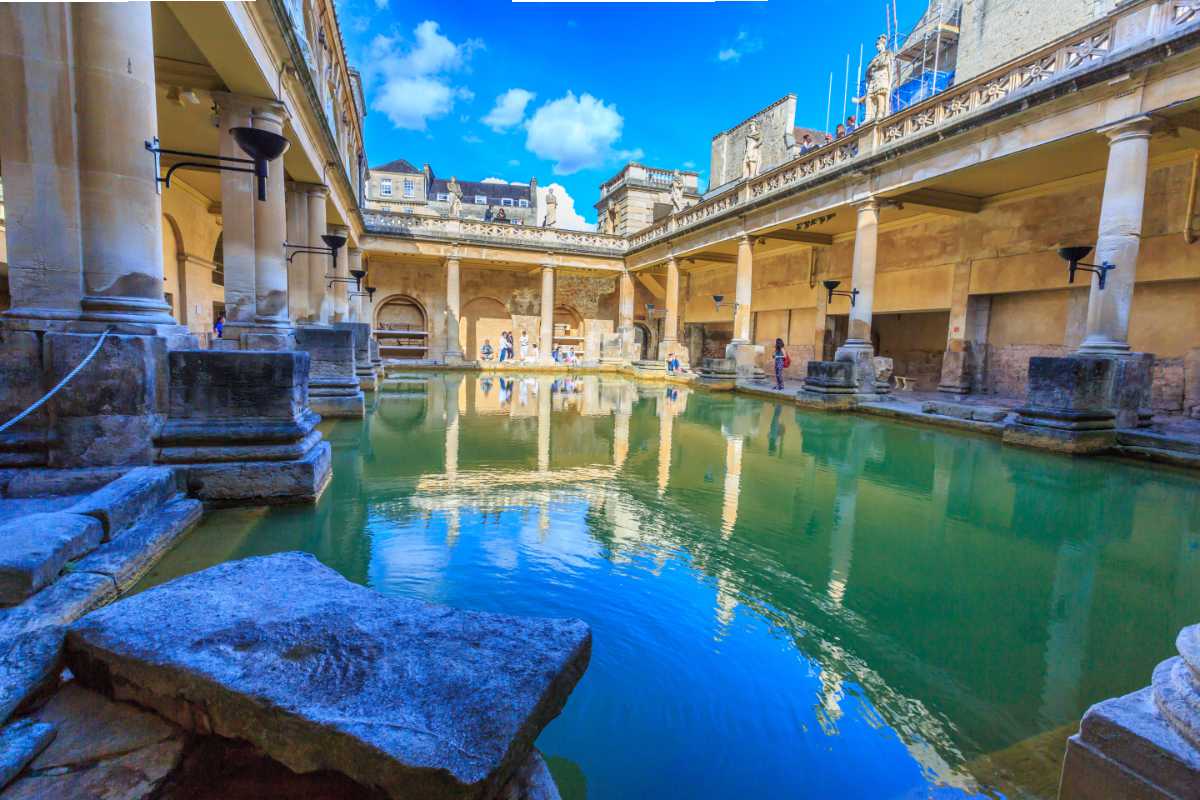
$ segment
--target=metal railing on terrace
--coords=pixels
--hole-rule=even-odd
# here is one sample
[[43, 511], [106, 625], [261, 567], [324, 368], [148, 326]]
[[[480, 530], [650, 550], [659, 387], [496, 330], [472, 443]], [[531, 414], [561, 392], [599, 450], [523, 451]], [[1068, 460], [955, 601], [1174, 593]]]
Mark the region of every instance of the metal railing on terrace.
[[1111, 14], [1055, 42], [872, 123], [865, 124], [853, 133], [749, 179], [742, 179], [729, 187], [628, 237], [629, 250], [635, 250], [682, 231], [702, 225], [717, 217], [740, 212], [743, 207], [820, 182], [827, 173], [906, 145], [935, 131], [959, 124], [1015, 98], [1033, 92], [1047, 83], [1087, 72], [1136, 47], [1158, 40], [1168, 40], [1200, 26], [1200, 0], [1136, 0], [1125, 4]]

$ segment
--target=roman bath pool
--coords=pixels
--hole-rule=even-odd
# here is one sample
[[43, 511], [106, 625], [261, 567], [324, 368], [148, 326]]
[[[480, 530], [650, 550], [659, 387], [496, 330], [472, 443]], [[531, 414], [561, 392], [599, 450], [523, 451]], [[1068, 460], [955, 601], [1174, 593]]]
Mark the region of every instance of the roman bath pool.
[[1091, 703], [1148, 685], [1154, 665], [1171, 655], [1177, 630], [1200, 619], [1200, 483], [1188, 475], [1111, 460], [1074, 460], [999, 446], [997, 442], [855, 416], [802, 413], [790, 405], [604, 378], [497, 378], [440, 373], [410, 377], [371, 398], [367, 420], [324, 425], [333, 449], [334, 481], [316, 507], [216, 511], [147, 577], [144, 586], [230, 559], [288, 550], [307, 550], [351, 579], [383, 592], [474, 609], [585, 619], [595, 634], [592, 664], [561, 715], [538, 739], [566, 798], [798, 798], [1053, 797], [1065, 738]]

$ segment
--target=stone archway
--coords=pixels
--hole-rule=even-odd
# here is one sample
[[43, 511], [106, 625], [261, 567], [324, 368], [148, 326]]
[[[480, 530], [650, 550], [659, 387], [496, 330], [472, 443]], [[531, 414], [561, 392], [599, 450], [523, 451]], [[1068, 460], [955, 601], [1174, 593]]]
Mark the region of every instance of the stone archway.
[[420, 302], [408, 295], [396, 294], [384, 298], [376, 306], [373, 325], [380, 347], [381, 356], [386, 359], [421, 359], [429, 357], [430, 332], [427, 312]]
[[634, 321], [635, 349], [638, 359], [643, 360], [651, 360], [657, 352], [657, 343], [652, 329], [646, 324], [639, 321]]
[[512, 316], [507, 307], [497, 299], [489, 297], [479, 297], [473, 299], [464, 305], [460, 317], [460, 341], [466, 361], [481, 360], [479, 349], [486, 340], [491, 343], [493, 350], [492, 360], [499, 358], [500, 334], [512, 327]]
[[163, 284], [164, 298], [171, 306], [171, 313], [179, 323], [186, 325], [188, 321], [188, 312], [186, 298], [186, 272], [182, 265], [186, 255], [186, 251], [181, 230], [175, 219], [169, 213], [162, 214], [163, 235]]

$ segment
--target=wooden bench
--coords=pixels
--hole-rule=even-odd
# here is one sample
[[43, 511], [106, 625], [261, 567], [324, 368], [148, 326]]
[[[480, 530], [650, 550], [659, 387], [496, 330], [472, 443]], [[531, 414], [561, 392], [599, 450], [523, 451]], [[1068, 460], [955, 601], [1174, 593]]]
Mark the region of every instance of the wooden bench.
[[908, 391], [913, 390], [913, 379], [904, 376], [894, 375], [893, 377], [895, 381], [897, 390]]

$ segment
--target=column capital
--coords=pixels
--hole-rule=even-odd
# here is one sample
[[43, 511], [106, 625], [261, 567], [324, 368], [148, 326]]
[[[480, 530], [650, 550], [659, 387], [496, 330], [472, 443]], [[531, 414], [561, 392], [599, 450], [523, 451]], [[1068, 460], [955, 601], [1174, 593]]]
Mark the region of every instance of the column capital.
[[870, 211], [878, 212], [881, 202], [879, 197], [873, 195], [863, 200], [852, 204], [859, 214]]
[[324, 197], [328, 197], [330, 193], [330, 190], [328, 186], [321, 184], [296, 184], [299, 186], [303, 186], [307, 194], [311, 196]]
[[271, 102], [263, 98], [220, 91], [211, 91], [211, 96], [218, 112], [234, 111], [249, 114], [252, 110], [265, 102]]
[[747, 232], [742, 232], [738, 237], [739, 244], [743, 243], [748, 244], [752, 244], [753, 236]]
[[277, 124], [282, 127], [289, 117], [286, 107], [283, 103], [274, 100], [262, 99], [254, 104], [251, 111], [252, 121], [257, 121], [261, 120], [270, 124]]
[[1157, 122], [1154, 118], [1148, 115], [1138, 115], [1101, 128], [1096, 131], [1108, 138], [1110, 145], [1132, 138], [1149, 138], [1154, 132]]
[[331, 224], [327, 226], [329, 231], [333, 232], [339, 234], [337, 235], [349, 234], [349, 228], [344, 225]]

